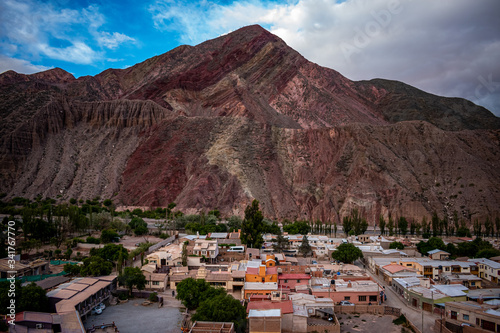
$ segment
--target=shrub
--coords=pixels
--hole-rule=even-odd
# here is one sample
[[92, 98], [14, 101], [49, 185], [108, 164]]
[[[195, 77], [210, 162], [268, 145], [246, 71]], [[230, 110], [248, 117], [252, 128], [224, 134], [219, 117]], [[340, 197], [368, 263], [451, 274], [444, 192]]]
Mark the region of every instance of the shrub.
[[93, 237], [90, 236], [86, 238], [86, 242], [92, 244], [100, 244], [100, 239]]
[[148, 298], [148, 300], [152, 302], [156, 302], [158, 301], [158, 297], [156, 292], [154, 292], [150, 294]]

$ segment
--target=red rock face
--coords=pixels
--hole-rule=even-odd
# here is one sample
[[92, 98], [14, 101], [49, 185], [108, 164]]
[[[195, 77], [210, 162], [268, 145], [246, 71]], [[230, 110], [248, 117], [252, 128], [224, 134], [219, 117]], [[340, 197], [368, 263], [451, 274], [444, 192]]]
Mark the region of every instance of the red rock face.
[[190, 212], [219, 208], [226, 215], [242, 215], [246, 205], [256, 197], [267, 216], [274, 218], [303, 218], [335, 222], [357, 206], [372, 224], [381, 214], [421, 219], [436, 210], [442, 217], [456, 210], [467, 219], [500, 214], [499, 135], [500, 121], [487, 110], [464, 100], [434, 96], [399, 82], [380, 80], [353, 82], [333, 70], [310, 63], [278, 38], [258, 26], [251, 26], [194, 47], [183, 46], [124, 70], [110, 69], [94, 77], [73, 78], [68, 72], [58, 69], [26, 76], [10, 71], [0, 75], [0, 110], [4, 124], [0, 130], [0, 183], [8, 196], [62, 196], [62, 200], [100, 196], [124, 205], [163, 206], [175, 201], [179, 209]]

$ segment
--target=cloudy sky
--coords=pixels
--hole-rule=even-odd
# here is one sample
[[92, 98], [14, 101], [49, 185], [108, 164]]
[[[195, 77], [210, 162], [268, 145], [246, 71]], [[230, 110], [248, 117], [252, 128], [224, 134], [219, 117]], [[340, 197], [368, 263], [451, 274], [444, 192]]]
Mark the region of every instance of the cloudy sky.
[[311, 61], [336, 70], [352, 80], [379, 78], [399, 80], [438, 95], [466, 98], [486, 107], [500, 117], [500, 1], [494, 0], [257, 0], [240, 1], [219, 0], [105, 0], [0, 0], [0, 73], [10, 69], [27, 74], [59, 66], [78, 77], [97, 74], [108, 68], [126, 68], [151, 57], [168, 51], [181, 44], [195, 45], [250, 24], [259, 24], [277, 35]]

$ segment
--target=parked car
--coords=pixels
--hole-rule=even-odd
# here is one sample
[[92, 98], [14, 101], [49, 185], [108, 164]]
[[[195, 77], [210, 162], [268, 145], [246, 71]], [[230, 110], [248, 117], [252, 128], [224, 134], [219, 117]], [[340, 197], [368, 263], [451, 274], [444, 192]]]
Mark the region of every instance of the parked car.
[[95, 314], [99, 315], [102, 314], [103, 310], [106, 308], [104, 304], [103, 303], [99, 303], [98, 305], [94, 307], [91, 311], [91, 314]]
[[345, 301], [341, 301], [340, 300], [339, 305], [344, 306], [352, 306], [356, 305], [348, 301], [343, 300]]

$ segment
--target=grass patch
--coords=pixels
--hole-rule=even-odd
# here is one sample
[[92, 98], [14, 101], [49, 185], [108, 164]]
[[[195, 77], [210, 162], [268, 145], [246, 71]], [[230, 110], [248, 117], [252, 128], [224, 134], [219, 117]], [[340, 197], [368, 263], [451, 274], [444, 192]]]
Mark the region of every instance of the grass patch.
[[406, 319], [404, 315], [400, 315], [399, 317], [394, 320], [393, 319], [393, 324], [397, 325], [401, 325], [406, 323]]

